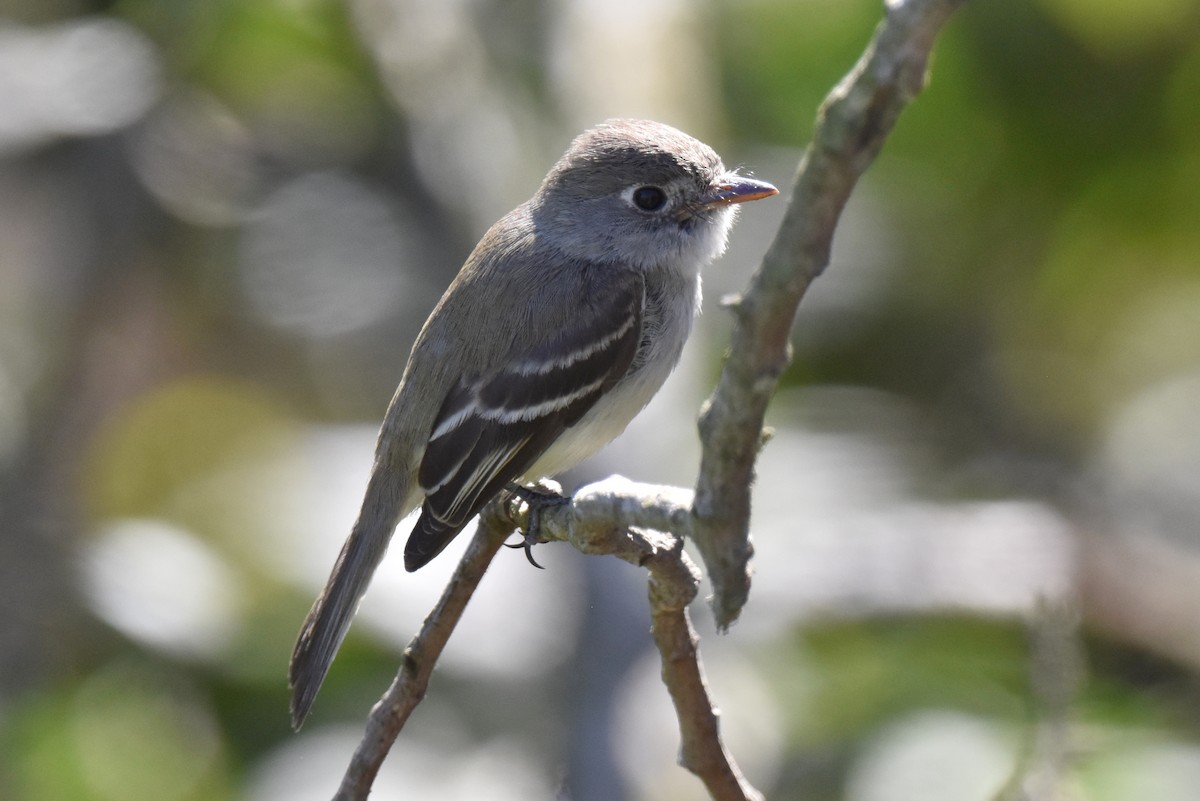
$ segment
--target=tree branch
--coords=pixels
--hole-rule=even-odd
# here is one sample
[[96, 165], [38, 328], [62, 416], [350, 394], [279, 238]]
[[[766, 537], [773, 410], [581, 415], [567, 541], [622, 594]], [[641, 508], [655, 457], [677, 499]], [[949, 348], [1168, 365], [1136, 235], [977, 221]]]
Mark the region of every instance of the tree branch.
[[483, 514], [473, 538], [441, 597], [405, 650], [399, 670], [389, 689], [371, 711], [363, 737], [350, 762], [334, 801], [362, 801], [366, 799], [384, 759], [412, 712], [424, 697], [433, 668], [486, 570], [511, 529], [493, 515]]
[[674, 704], [681, 734], [680, 764], [702, 780], [714, 801], [761, 801], [762, 796], [745, 778], [720, 737], [718, 712], [709, 695], [687, 607], [699, 591], [700, 570], [683, 549], [684, 538], [690, 527], [691, 493], [683, 489], [637, 484], [616, 476], [581, 489], [570, 504], [544, 512], [540, 520], [542, 538], [567, 541], [586, 554], [610, 554], [648, 569], [652, 634], [662, 660], [662, 677]]
[[790, 358], [789, 340], [798, 305], [809, 285], [828, 265], [835, 226], [851, 190], [882, 147], [903, 108], [922, 90], [934, 37], [963, 0], [887, 0], [886, 17], [859, 63], [831, 92], [820, 109], [813, 140], [801, 162], [789, 208], [773, 242], [743, 296], [731, 303], [735, 316], [731, 347], [716, 389], [702, 409], [699, 426], [704, 448], [693, 510], [693, 535], [714, 587], [713, 609], [718, 627], [724, 629], [736, 620], [749, 595], [752, 546], [749, 536], [750, 496], [766, 407]]
[[1030, 687], [1036, 721], [1029, 739], [1008, 784], [995, 797], [995, 801], [1050, 801], [1070, 797], [1070, 793], [1064, 789], [1072, 764], [1076, 757], [1071, 726], [1071, 711], [1086, 677], [1085, 655], [1080, 632], [1080, 612], [1076, 598], [1042, 598], [1029, 624], [1031, 636], [1030, 653]]
[[[697, 594], [701, 572], [682, 547], [691, 519], [692, 494], [684, 489], [637, 484], [617, 476], [581, 489], [568, 504], [542, 511], [539, 524], [542, 539], [568, 542], [584, 554], [613, 556], [649, 570], [649, 595], [653, 636], [662, 658], [662, 675], [673, 701], [681, 730], [680, 764], [702, 779], [714, 801], [761, 801], [762, 797], [745, 779], [720, 738], [718, 713], [709, 696], [687, 607]], [[528, 524], [528, 508], [523, 504], [508, 504], [506, 495], [486, 507], [474, 538], [439, 602], [408, 646], [393, 684], [370, 712], [367, 728], [333, 801], [361, 801], [366, 798], [381, 764], [410, 715], [423, 698], [434, 665], [484, 573], [506, 536]]]

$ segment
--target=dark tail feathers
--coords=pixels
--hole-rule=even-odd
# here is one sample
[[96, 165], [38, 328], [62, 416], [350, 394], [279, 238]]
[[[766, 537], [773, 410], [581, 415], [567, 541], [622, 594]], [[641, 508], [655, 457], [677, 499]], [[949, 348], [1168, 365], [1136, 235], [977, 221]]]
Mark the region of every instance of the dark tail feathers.
[[396, 479], [398, 472], [377, 470], [368, 487], [363, 509], [334, 566], [329, 580], [307, 615], [296, 642], [289, 667], [289, 685], [291, 692], [291, 716], [293, 728], [298, 731], [308, 714], [353, 618], [360, 600], [385, 553], [395, 525], [404, 512], [404, 488]]

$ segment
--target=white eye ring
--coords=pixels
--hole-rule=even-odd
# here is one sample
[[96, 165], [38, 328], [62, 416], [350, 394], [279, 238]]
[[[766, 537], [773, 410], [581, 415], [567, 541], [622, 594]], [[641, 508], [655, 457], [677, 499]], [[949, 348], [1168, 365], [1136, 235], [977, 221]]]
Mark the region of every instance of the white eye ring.
[[655, 213], [663, 211], [669, 204], [670, 196], [664, 188], [651, 184], [643, 184], [630, 187], [623, 192], [622, 196], [625, 201], [639, 210], [648, 213]]

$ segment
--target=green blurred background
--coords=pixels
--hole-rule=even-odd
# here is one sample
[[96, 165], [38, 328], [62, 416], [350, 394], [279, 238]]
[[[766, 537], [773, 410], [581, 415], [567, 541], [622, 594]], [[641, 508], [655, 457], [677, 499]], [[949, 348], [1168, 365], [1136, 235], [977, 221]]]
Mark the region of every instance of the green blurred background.
[[[329, 798], [365, 718], [456, 559], [452, 552], [414, 576], [385, 564], [302, 734], [288, 731], [285, 668], [292, 640], [357, 510], [378, 424], [418, 327], [482, 231], [531, 192], [575, 133], [609, 116], [649, 116], [688, 130], [758, 176], [788, 187], [821, 98], [859, 56], [882, 12], [867, 0], [541, 0], [256, 0], [4, 0], [0, 5], [0, 797], [6, 801], [279, 801]], [[741, 624], [721, 638], [701, 603], [694, 614], [731, 749], [770, 799], [881, 801], [1001, 798], [1192, 801], [1200, 795], [1200, 3], [1192, 0], [971, 0], [937, 43], [929, 90], [911, 107], [849, 205], [829, 269], [805, 298], [755, 493], [756, 585]], [[642, 574], [553, 544], [538, 551], [546, 572], [505, 551], [493, 567], [376, 787], [380, 799], [703, 799], [700, 783], [674, 765], [678, 737], [648, 633]], [[717, 374], [729, 322], [716, 301], [745, 284], [785, 207], [777, 200], [745, 208], [728, 255], [706, 273], [706, 310], [677, 375], [629, 433], [566, 480], [569, 486], [617, 472], [642, 480], [691, 486], [696, 470], [695, 412]]]

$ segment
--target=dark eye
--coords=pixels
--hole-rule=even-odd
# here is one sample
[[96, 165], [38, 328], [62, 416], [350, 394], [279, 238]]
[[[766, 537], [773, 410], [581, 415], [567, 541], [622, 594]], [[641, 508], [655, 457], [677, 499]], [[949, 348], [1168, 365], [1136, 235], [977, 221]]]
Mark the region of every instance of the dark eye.
[[634, 190], [632, 197], [633, 203], [640, 209], [647, 211], [656, 211], [662, 208], [665, 204], [667, 200], [666, 193], [658, 187], [654, 186], [643, 186]]

